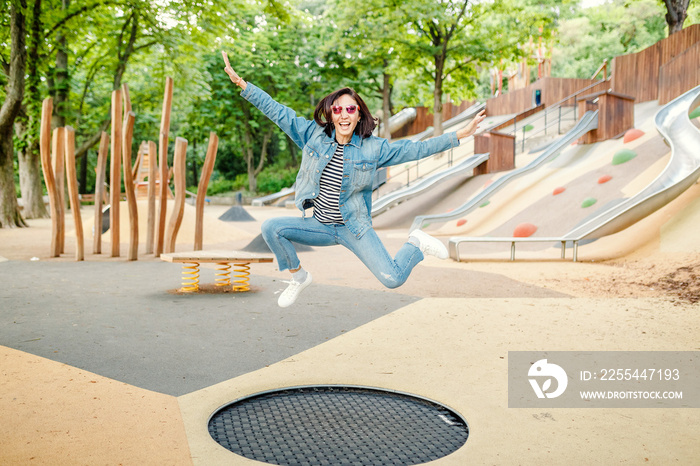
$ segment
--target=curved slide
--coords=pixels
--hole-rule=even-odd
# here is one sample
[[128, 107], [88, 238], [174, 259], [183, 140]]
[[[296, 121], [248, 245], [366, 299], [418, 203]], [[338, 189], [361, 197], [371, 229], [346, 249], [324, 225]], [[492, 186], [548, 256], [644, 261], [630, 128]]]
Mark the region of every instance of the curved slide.
[[[562, 245], [567, 241], [572, 241], [574, 246], [574, 261], [576, 261], [579, 240], [594, 239], [619, 232], [659, 209], [673, 200], [695, 183], [700, 176], [700, 130], [690, 121], [689, 112], [700, 105], [700, 85], [675, 99], [662, 108], [655, 116], [655, 123], [659, 132], [671, 148], [671, 157], [666, 167], [649, 185], [632, 197], [624, 199], [594, 216], [559, 238], [489, 238], [489, 240], [502, 240], [514, 243], [521, 240], [561, 241]], [[458, 243], [471, 241], [488, 240], [485, 238], [454, 237], [449, 240], [450, 257], [459, 261]]]
[[411, 231], [433, 221], [444, 222], [462, 217], [475, 208], [483, 201], [501, 189], [509, 182], [536, 169], [556, 157], [566, 147], [589, 131], [598, 128], [598, 111], [587, 111], [572, 129], [548, 147], [546, 151], [526, 166], [512, 171], [497, 180], [463, 205], [448, 213], [418, 216], [414, 220], [410, 230]]
[[600, 213], [567, 233], [564, 238], [575, 241], [597, 238], [619, 232], [662, 207], [677, 197], [695, 183], [700, 176], [700, 132], [689, 119], [689, 111], [700, 105], [700, 85], [675, 99], [661, 109], [655, 116], [655, 123], [659, 132], [671, 148], [671, 158], [661, 174], [639, 193]]

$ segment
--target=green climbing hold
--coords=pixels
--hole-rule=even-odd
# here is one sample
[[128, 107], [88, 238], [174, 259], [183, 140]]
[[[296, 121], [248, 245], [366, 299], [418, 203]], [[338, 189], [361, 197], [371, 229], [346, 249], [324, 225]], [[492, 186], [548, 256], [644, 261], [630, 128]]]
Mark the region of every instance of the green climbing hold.
[[421, 229], [424, 229], [430, 226], [430, 223], [426, 223], [422, 225]]
[[622, 149], [614, 154], [612, 162], [612, 165], [618, 165], [629, 161], [637, 156], [637, 154], [634, 150], [628, 149]]
[[582, 208], [586, 208], [591, 206], [595, 204], [597, 201], [598, 200], [592, 197], [589, 197], [584, 200], [581, 206]]
[[490, 204], [490, 200], [488, 200], [479, 205], [480, 209], [481, 208], [488, 206]]
[[534, 126], [530, 124], [526, 124], [522, 129], [523, 129], [523, 132], [532, 131], [530, 130], [534, 129]]
[[689, 119], [694, 119], [700, 117], [700, 107], [696, 107], [689, 115]]

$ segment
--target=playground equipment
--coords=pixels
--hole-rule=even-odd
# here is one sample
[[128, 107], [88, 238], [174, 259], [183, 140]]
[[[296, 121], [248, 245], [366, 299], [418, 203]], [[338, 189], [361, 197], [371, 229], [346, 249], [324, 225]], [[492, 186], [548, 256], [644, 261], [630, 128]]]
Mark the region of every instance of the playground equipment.
[[646, 187], [634, 196], [620, 201], [608, 207], [585, 222], [558, 238], [536, 238], [452, 237], [449, 241], [449, 254], [454, 260], [460, 261], [459, 244], [466, 242], [511, 242], [511, 261], [514, 257], [515, 243], [523, 241], [562, 242], [562, 253], [566, 241], [573, 242], [573, 260], [577, 262], [579, 241], [595, 239], [621, 231], [669, 203], [695, 183], [700, 175], [700, 130], [691, 123], [688, 113], [700, 105], [700, 85], [665, 105], [655, 116], [655, 123], [659, 132], [671, 148], [671, 158], [662, 172]]
[[481, 192], [461, 206], [448, 213], [416, 216], [410, 229], [422, 228], [433, 221], [443, 222], [462, 217], [482, 203], [512, 180], [532, 171], [556, 157], [563, 149], [589, 131], [598, 127], [598, 111], [592, 111], [585, 114], [573, 128], [553, 144], [541, 155], [524, 167], [515, 170], [501, 177], [487, 187]]
[[[130, 227], [128, 260], [137, 260], [139, 244], [137, 197], [147, 176], [148, 215], [146, 253], [154, 253], [159, 256], [164, 246], [172, 253], [183, 215], [185, 192], [185, 161], [187, 140], [178, 137], [175, 144], [174, 167], [176, 193], [174, 211], [166, 228], [167, 201], [172, 195], [169, 189], [170, 170], [167, 165], [167, 151], [173, 83], [172, 78], [166, 77], [158, 150], [154, 141], [143, 142], [132, 165], [132, 146], [133, 130], [136, 116], [132, 109], [128, 87], [125, 83], [111, 94], [111, 138], [105, 131], [101, 135], [96, 171], [93, 253], [102, 254], [101, 241], [103, 214], [108, 211], [109, 215], [112, 257], [120, 256], [120, 201], [126, 196]], [[52, 227], [50, 257], [59, 257], [64, 249], [65, 226], [62, 195], [64, 182], [67, 178], [76, 234], [76, 260], [84, 260], [84, 243], [75, 162], [74, 130], [70, 127], [54, 129], [52, 139], [50, 125], [52, 110], [52, 98], [43, 101], [40, 135], [41, 164], [49, 199]], [[203, 210], [206, 191], [218, 148], [218, 139], [215, 133], [211, 133], [205, 162], [199, 184], [196, 210], [195, 249], [201, 249], [203, 233]], [[106, 192], [105, 187], [107, 159], [111, 153], [108, 204], [103, 208]], [[156, 201], [159, 197], [160, 203], [156, 222]], [[121, 193], [122, 175], [125, 192]], [[156, 172], [156, 159], [160, 165]]]
[[[218, 265], [215, 282], [217, 286], [232, 286], [231, 290], [235, 292], [250, 291], [249, 275], [249, 263], [266, 263], [274, 261], [271, 254], [263, 254], [240, 251], [199, 251], [191, 253], [167, 253], [161, 255], [161, 259], [168, 262], [183, 264], [182, 279], [182, 287], [177, 291], [188, 292], [194, 292], [199, 290], [199, 267], [201, 263], [213, 263]], [[233, 283], [230, 276], [231, 263], [236, 267]]]

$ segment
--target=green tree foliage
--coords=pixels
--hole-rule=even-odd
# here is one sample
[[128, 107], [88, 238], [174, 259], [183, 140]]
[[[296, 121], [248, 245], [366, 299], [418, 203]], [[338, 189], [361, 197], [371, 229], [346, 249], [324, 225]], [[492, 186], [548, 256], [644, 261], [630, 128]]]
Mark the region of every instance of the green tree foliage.
[[610, 60], [616, 56], [637, 52], [666, 37], [666, 24], [664, 18], [664, 8], [655, 0], [613, 0], [610, 2], [582, 10], [579, 15], [562, 20], [561, 25], [558, 29], [558, 42], [552, 54], [552, 75], [560, 77], [590, 78], [605, 59]]

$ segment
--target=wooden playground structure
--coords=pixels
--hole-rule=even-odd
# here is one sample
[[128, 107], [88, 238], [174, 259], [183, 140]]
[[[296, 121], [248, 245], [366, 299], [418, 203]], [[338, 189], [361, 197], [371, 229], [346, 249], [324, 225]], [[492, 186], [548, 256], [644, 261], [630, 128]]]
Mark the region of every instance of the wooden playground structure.
[[[176, 137], [172, 167], [168, 167], [168, 144], [173, 88], [173, 79], [166, 77], [158, 145], [152, 141], [144, 141], [140, 145], [135, 162], [132, 162], [133, 131], [136, 115], [132, 110], [128, 86], [124, 84], [121, 88], [113, 91], [111, 98], [111, 134], [102, 133], [98, 153], [94, 202], [93, 254], [102, 254], [102, 236], [103, 206], [108, 205], [112, 257], [120, 257], [120, 202], [125, 196], [128, 209], [129, 227], [129, 243], [127, 259], [133, 261], [138, 259], [139, 243], [137, 198], [147, 198], [147, 225], [145, 253], [158, 257], [163, 253], [174, 253], [177, 236], [183, 219], [186, 193], [186, 153], [188, 140]], [[75, 160], [75, 130], [69, 126], [51, 129], [50, 125], [53, 103], [51, 97], [43, 100], [40, 136], [40, 149], [43, 174], [48, 193], [52, 225], [50, 257], [59, 257], [65, 250], [65, 206], [64, 191], [67, 183], [68, 196], [75, 226], [76, 245], [75, 261], [83, 261], [85, 256], [84, 236]], [[212, 132], [209, 138], [208, 147], [197, 191], [194, 251], [201, 250], [203, 239], [203, 213], [207, 188], [213, 169], [218, 147], [218, 136]], [[107, 159], [110, 158], [109, 194], [105, 191]], [[167, 223], [168, 198], [174, 199], [173, 210]], [[168, 187], [173, 177], [174, 195]]]

